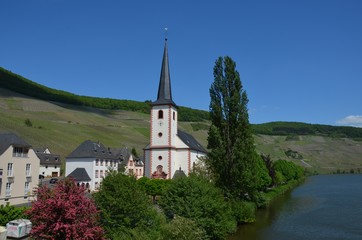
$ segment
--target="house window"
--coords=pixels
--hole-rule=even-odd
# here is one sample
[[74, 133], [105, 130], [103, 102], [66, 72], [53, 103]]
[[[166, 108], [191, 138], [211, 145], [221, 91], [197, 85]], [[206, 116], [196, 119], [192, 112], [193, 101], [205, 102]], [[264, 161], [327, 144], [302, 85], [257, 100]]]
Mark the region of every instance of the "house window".
[[13, 150], [13, 157], [28, 157], [28, 153], [29, 149], [28, 148], [18, 147], [14, 147]]
[[133, 161], [130, 161], [130, 166], [133, 166]]
[[176, 115], [174, 111], [173, 113], [173, 120], [175, 120], [175, 115]]
[[103, 178], [104, 177], [103, 170], [100, 170], [100, 177]]
[[98, 189], [99, 187], [99, 182], [95, 182], [95, 189]]
[[7, 176], [9, 177], [13, 177], [13, 173], [14, 175], [13, 170], [13, 163], [8, 163], [7, 172]]
[[133, 175], [134, 174], [133, 169], [129, 169], [129, 175]]
[[98, 172], [100, 171], [96, 170], [95, 171], [95, 178], [98, 178]]
[[164, 111], [160, 110], [158, 112], [158, 119], [163, 119], [163, 112]]
[[25, 182], [24, 192], [24, 196], [28, 196], [30, 194], [29, 191], [29, 182]]
[[103, 166], [103, 160], [102, 158], [100, 165]]
[[26, 166], [26, 175], [27, 177], [31, 176], [31, 164], [27, 163]]
[[109, 170], [105, 170], [105, 176], [107, 176], [109, 172], [107, 171]]
[[6, 197], [10, 197], [11, 195], [11, 183], [7, 182], [9, 183], [6, 183], [6, 194], [5, 192]]
[[95, 165], [98, 166], [99, 166], [99, 159], [96, 159]]
[[105, 166], [108, 166], [108, 160], [105, 161]]
[[0, 179], [2, 177], [3, 173], [3, 169], [0, 169]]

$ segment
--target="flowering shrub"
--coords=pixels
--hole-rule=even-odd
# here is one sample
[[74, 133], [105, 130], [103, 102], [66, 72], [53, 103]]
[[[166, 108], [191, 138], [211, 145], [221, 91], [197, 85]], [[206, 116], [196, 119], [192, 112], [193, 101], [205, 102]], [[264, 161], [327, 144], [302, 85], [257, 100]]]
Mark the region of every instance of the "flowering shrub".
[[33, 225], [31, 233], [31, 238], [36, 239], [60, 239], [64, 240], [79, 239], [83, 239], [94, 240], [103, 239], [103, 229], [97, 225], [99, 215], [93, 200], [89, 199], [85, 194], [84, 188], [78, 187], [72, 179], [66, 179], [63, 181], [59, 181], [53, 189], [46, 186], [42, 186], [37, 189], [37, 200], [33, 202], [32, 207], [27, 213]]

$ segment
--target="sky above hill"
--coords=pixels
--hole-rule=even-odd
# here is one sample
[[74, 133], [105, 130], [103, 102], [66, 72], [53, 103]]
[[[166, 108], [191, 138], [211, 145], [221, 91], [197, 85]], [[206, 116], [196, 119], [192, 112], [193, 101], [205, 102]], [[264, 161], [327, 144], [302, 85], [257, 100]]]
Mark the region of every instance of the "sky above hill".
[[213, 66], [218, 56], [230, 56], [236, 63], [244, 88], [248, 94], [250, 123], [261, 123], [275, 121], [293, 121], [322, 124], [362, 126], [362, 0], [335, 0], [213, 1], [127, 1], [109, 0], [105, 1], [85, 0], [47, 0], [27, 1], [14, 0], [1, 2], [0, 24], [1, 28], [0, 47], [0, 66], [43, 85], [81, 95], [143, 101], [156, 99], [165, 37], [164, 27], [168, 27], [168, 44], [173, 100], [179, 105], [208, 111], [210, 102], [209, 89], [213, 81]]

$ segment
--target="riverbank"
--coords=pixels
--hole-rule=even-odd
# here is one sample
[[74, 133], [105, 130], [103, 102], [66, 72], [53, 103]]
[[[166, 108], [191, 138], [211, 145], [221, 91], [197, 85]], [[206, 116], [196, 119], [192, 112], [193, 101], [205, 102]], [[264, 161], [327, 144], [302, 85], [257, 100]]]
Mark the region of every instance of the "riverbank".
[[265, 202], [265, 207], [269, 206], [273, 201], [281, 195], [285, 194], [288, 191], [290, 191], [298, 186], [304, 182], [306, 178], [304, 176], [303, 178], [296, 180], [292, 180], [285, 184], [272, 188], [266, 192], [262, 194], [264, 198]]

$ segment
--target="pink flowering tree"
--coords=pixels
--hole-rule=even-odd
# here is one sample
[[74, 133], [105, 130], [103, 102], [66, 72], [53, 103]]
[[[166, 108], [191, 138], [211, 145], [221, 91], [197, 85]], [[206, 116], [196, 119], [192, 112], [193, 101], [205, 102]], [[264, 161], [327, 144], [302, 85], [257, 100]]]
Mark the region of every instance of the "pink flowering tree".
[[33, 202], [32, 207], [27, 213], [33, 225], [32, 227], [31, 236], [32, 239], [63, 239], [82, 239], [93, 240], [104, 239], [103, 234], [103, 229], [97, 224], [98, 222], [99, 214], [93, 201], [85, 195], [84, 187], [78, 187], [73, 179], [65, 179], [64, 181], [60, 181], [52, 189], [46, 186], [42, 186], [37, 189], [37, 200]]

